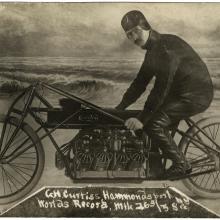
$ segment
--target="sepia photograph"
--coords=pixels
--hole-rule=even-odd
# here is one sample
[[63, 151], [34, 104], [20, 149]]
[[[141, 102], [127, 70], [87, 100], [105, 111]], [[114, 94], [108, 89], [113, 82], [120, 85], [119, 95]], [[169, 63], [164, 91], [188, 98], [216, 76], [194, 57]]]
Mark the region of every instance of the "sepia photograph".
[[4, 217], [158, 217], [220, 217], [220, 34], [220, 3], [142, 2], [0, 2], [0, 214]]

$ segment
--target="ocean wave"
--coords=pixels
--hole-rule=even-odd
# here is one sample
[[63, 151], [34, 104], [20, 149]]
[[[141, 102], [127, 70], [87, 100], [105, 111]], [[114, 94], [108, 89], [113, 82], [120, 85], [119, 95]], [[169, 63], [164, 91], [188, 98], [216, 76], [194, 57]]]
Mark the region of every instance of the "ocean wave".
[[19, 91], [20, 91], [27, 87], [34, 82], [44, 82], [48, 84], [64, 90], [66, 91], [73, 92], [76, 94], [80, 95], [84, 95], [88, 97], [100, 96], [100, 94], [105, 93], [109, 93], [113, 91], [116, 87], [115, 85], [109, 82], [100, 80], [69, 80], [64, 76], [46, 77], [45, 79], [39, 76], [34, 78], [28, 78], [28, 76], [23, 75], [19, 75], [17, 78], [15, 75], [11, 76], [7, 75], [7, 78], [1, 77], [4, 75], [1, 75], [0, 82], [0, 92], [5, 93], [13, 93]]
[[7, 79], [16, 80], [23, 82], [29, 82], [27, 83], [38, 82], [57, 83], [61, 83], [65, 84], [70, 82], [74, 82], [73, 83], [77, 80], [81, 80], [85, 79], [92, 80], [97, 80], [108, 81], [112, 83], [127, 83], [131, 82], [134, 78], [136, 74], [132, 74], [128, 72], [127, 73], [116, 71], [91, 71], [91, 70], [87, 72], [84, 70], [78, 70], [80, 71], [75, 70], [72, 74], [54, 73], [54, 72], [50, 74], [48, 73], [43, 74], [33, 73], [32, 72], [28, 73], [17, 71], [10, 72], [6, 71], [0, 72], [0, 77], [3, 77]]
[[[16, 62], [8, 62], [4, 61], [0, 62], [0, 76], [4, 76], [6, 78], [14, 79], [22, 81], [30, 82], [34, 81], [42, 81], [50, 83], [57, 82], [61, 82], [65, 83], [70, 81], [72, 82], [86, 78], [90, 80], [103, 80], [110, 81], [114, 83], [130, 83], [136, 76], [138, 72], [141, 65], [141, 59], [138, 63], [136, 60], [128, 61], [130, 60], [100, 60], [92, 59], [94, 60], [80, 59], [70, 59], [64, 60], [60, 59], [44, 60], [38, 61], [30, 58], [26, 60], [19, 60]], [[211, 76], [215, 79], [220, 79], [220, 73], [219, 71], [220, 63], [219, 59], [214, 61], [207, 61]]]
[[15, 93], [22, 90], [26, 88], [27, 85], [15, 80], [11, 81], [8, 81], [0, 82], [0, 92], [3, 93], [7, 93], [12, 94], [10, 93]]
[[79, 94], [84, 94], [90, 96], [94, 96], [95, 92], [96, 93], [100, 94], [104, 92], [104, 91], [109, 92], [113, 90], [114, 90], [114, 85], [103, 81], [91, 80], [77, 80], [77, 81], [64, 84], [62, 83], [53, 83], [52, 85], [58, 88], [62, 89]]
[[12, 80], [16, 80], [22, 82], [31, 83], [29, 84], [36, 82], [44, 82], [49, 83], [63, 81], [67, 81], [68, 83], [68, 79], [64, 76], [60, 74], [54, 74], [44, 75], [40, 75], [33, 73], [29, 73], [29, 74], [22, 72], [0, 72], [0, 77], [3, 77], [8, 80], [8, 79]]
[[87, 77], [94, 80], [98, 79], [111, 81], [114, 82], [126, 82], [130, 81], [134, 78], [138, 71], [139, 67], [136, 63], [129, 65], [129, 63], [123, 63], [119, 66], [120, 65], [115, 65], [108, 63], [98, 65], [97, 63], [92, 65], [90, 63], [85, 65], [79, 65], [79, 64], [71, 66], [72, 65], [66, 66], [38, 66], [40, 65], [34, 66], [28, 66], [17, 64], [16, 66], [12, 65], [7, 65], [4, 67], [1, 66], [0, 71], [0, 75], [10, 78], [14, 78], [24, 81], [35, 79], [40, 80], [49, 80], [54, 77], [61, 76], [64, 78], [76, 78], [80, 79], [83, 77]]

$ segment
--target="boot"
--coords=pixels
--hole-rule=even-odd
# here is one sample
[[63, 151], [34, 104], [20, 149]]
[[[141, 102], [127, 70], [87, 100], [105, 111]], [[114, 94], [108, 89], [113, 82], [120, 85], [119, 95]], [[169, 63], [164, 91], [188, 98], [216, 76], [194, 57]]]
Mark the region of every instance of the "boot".
[[185, 161], [185, 163], [173, 163], [173, 165], [167, 170], [165, 174], [166, 178], [170, 178], [171, 176], [171, 178], [181, 176], [188, 174], [190, 174], [192, 172], [192, 168], [189, 162]]
[[170, 168], [166, 170], [165, 174], [166, 178], [172, 177], [176, 177], [188, 174], [192, 172], [192, 168], [191, 165], [186, 159], [182, 152], [180, 152], [179, 153], [178, 148], [174, 154], [174, 148], [173, 150], [168, 153], [170, 153], [169, 156], [171, 157], [169, 157], [172, 161], [173, 164], [172, 164]]
[[191, 165], [186, 159], [184, 155], [178, 148], [178, 147], [171, 136], [168, 133], [167, 136], [169, 140], [169, 145], [167, 145], [162, 149], [161, 149], [163, 153], [166, 157], [172, 161], [172, 164], [170, 168], [166, 170], [165, 174], [166, 178], [180, 176], [191, 173], [192, 169]]
[[155, 113], [154, 118], [153, 118], [149, 121], [147, 125], [144, 126], [144, 130], [147, 132], [150, 137], [157, 145], [161, 150], [165, 158], [167, 158], [171, 160], [172, 161], [172, 165], [165, 173], [166, 176], [171, 176], [171, 178], [174, 174], [175, 176], [184, 175], [187, 169], [188, 171], [189, 169], [185, 167], [187, 163], [185, 158], [183, 154], [178, 148], [169, 130], [169, 126], [173, 124], [174, 123], [170, 118], [165, 112], [160, 112], [156, 114]]

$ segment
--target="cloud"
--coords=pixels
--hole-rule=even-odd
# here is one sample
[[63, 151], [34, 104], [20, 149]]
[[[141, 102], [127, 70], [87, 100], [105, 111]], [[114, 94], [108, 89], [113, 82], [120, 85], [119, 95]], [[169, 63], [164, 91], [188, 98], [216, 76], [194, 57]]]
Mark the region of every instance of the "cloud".
[[170, 33], [177, 34], [198, 49], [207, 54], [208, 48], [215, 48], [219, 43], [220, 27], [218, 26], [220, 19], [215, 15], [220, 13], [220, 4], [196, 4], [190, 3], [186, 4], [174, 3], [139, 3], [141, 4], [133, 3], [2, 3], [0, 6], [0, 43], [1, 47], [0, 52], [0, 56], [10, 55], [25, 56], [123, 56], [142, 56], [143, 52], [127, 40], [120, 25], [120, 21], [123, 15], [128, 11], [134, 9], [141, 10], [155, 29], [162, 33]]

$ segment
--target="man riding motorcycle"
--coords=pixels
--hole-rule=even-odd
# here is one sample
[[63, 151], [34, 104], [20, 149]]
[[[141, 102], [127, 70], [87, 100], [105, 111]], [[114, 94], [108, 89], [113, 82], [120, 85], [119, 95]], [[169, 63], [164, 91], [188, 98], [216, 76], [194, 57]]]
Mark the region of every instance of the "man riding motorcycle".
[[155, 76], [155, 81], [154, 86], [147, 99], [142, 112], [135, 118], [128, 119], [125, 124], [128, 129], [136, 130], [143, 129], [150, 137], [153, 141], [161, 150], [164, 156], [172, 161], [171, 167], [166, 171], [165, 176], [169, 177], [183, 175], [191, 172], [191, 166], [177, 146], [170, 134], [169, 129], [172, 125], [177, 123], [181, 120], [205, 111], [209, 106], [213, 98], [213, 87], [210, 75], [205, 64], [196, 52], [183, 40], [175, 35], [167, 34], [161, 34], [152, 29], [145, 17], [140, 11], [133, 10], [124, 15], [122, 19], [121, 24], [129, 40], [146, 51], [145, 58], [138, 74], [125, 93], [120, 103], [115, 109], [123, 110], [136, 101], [145, 90], [151, 79]]

